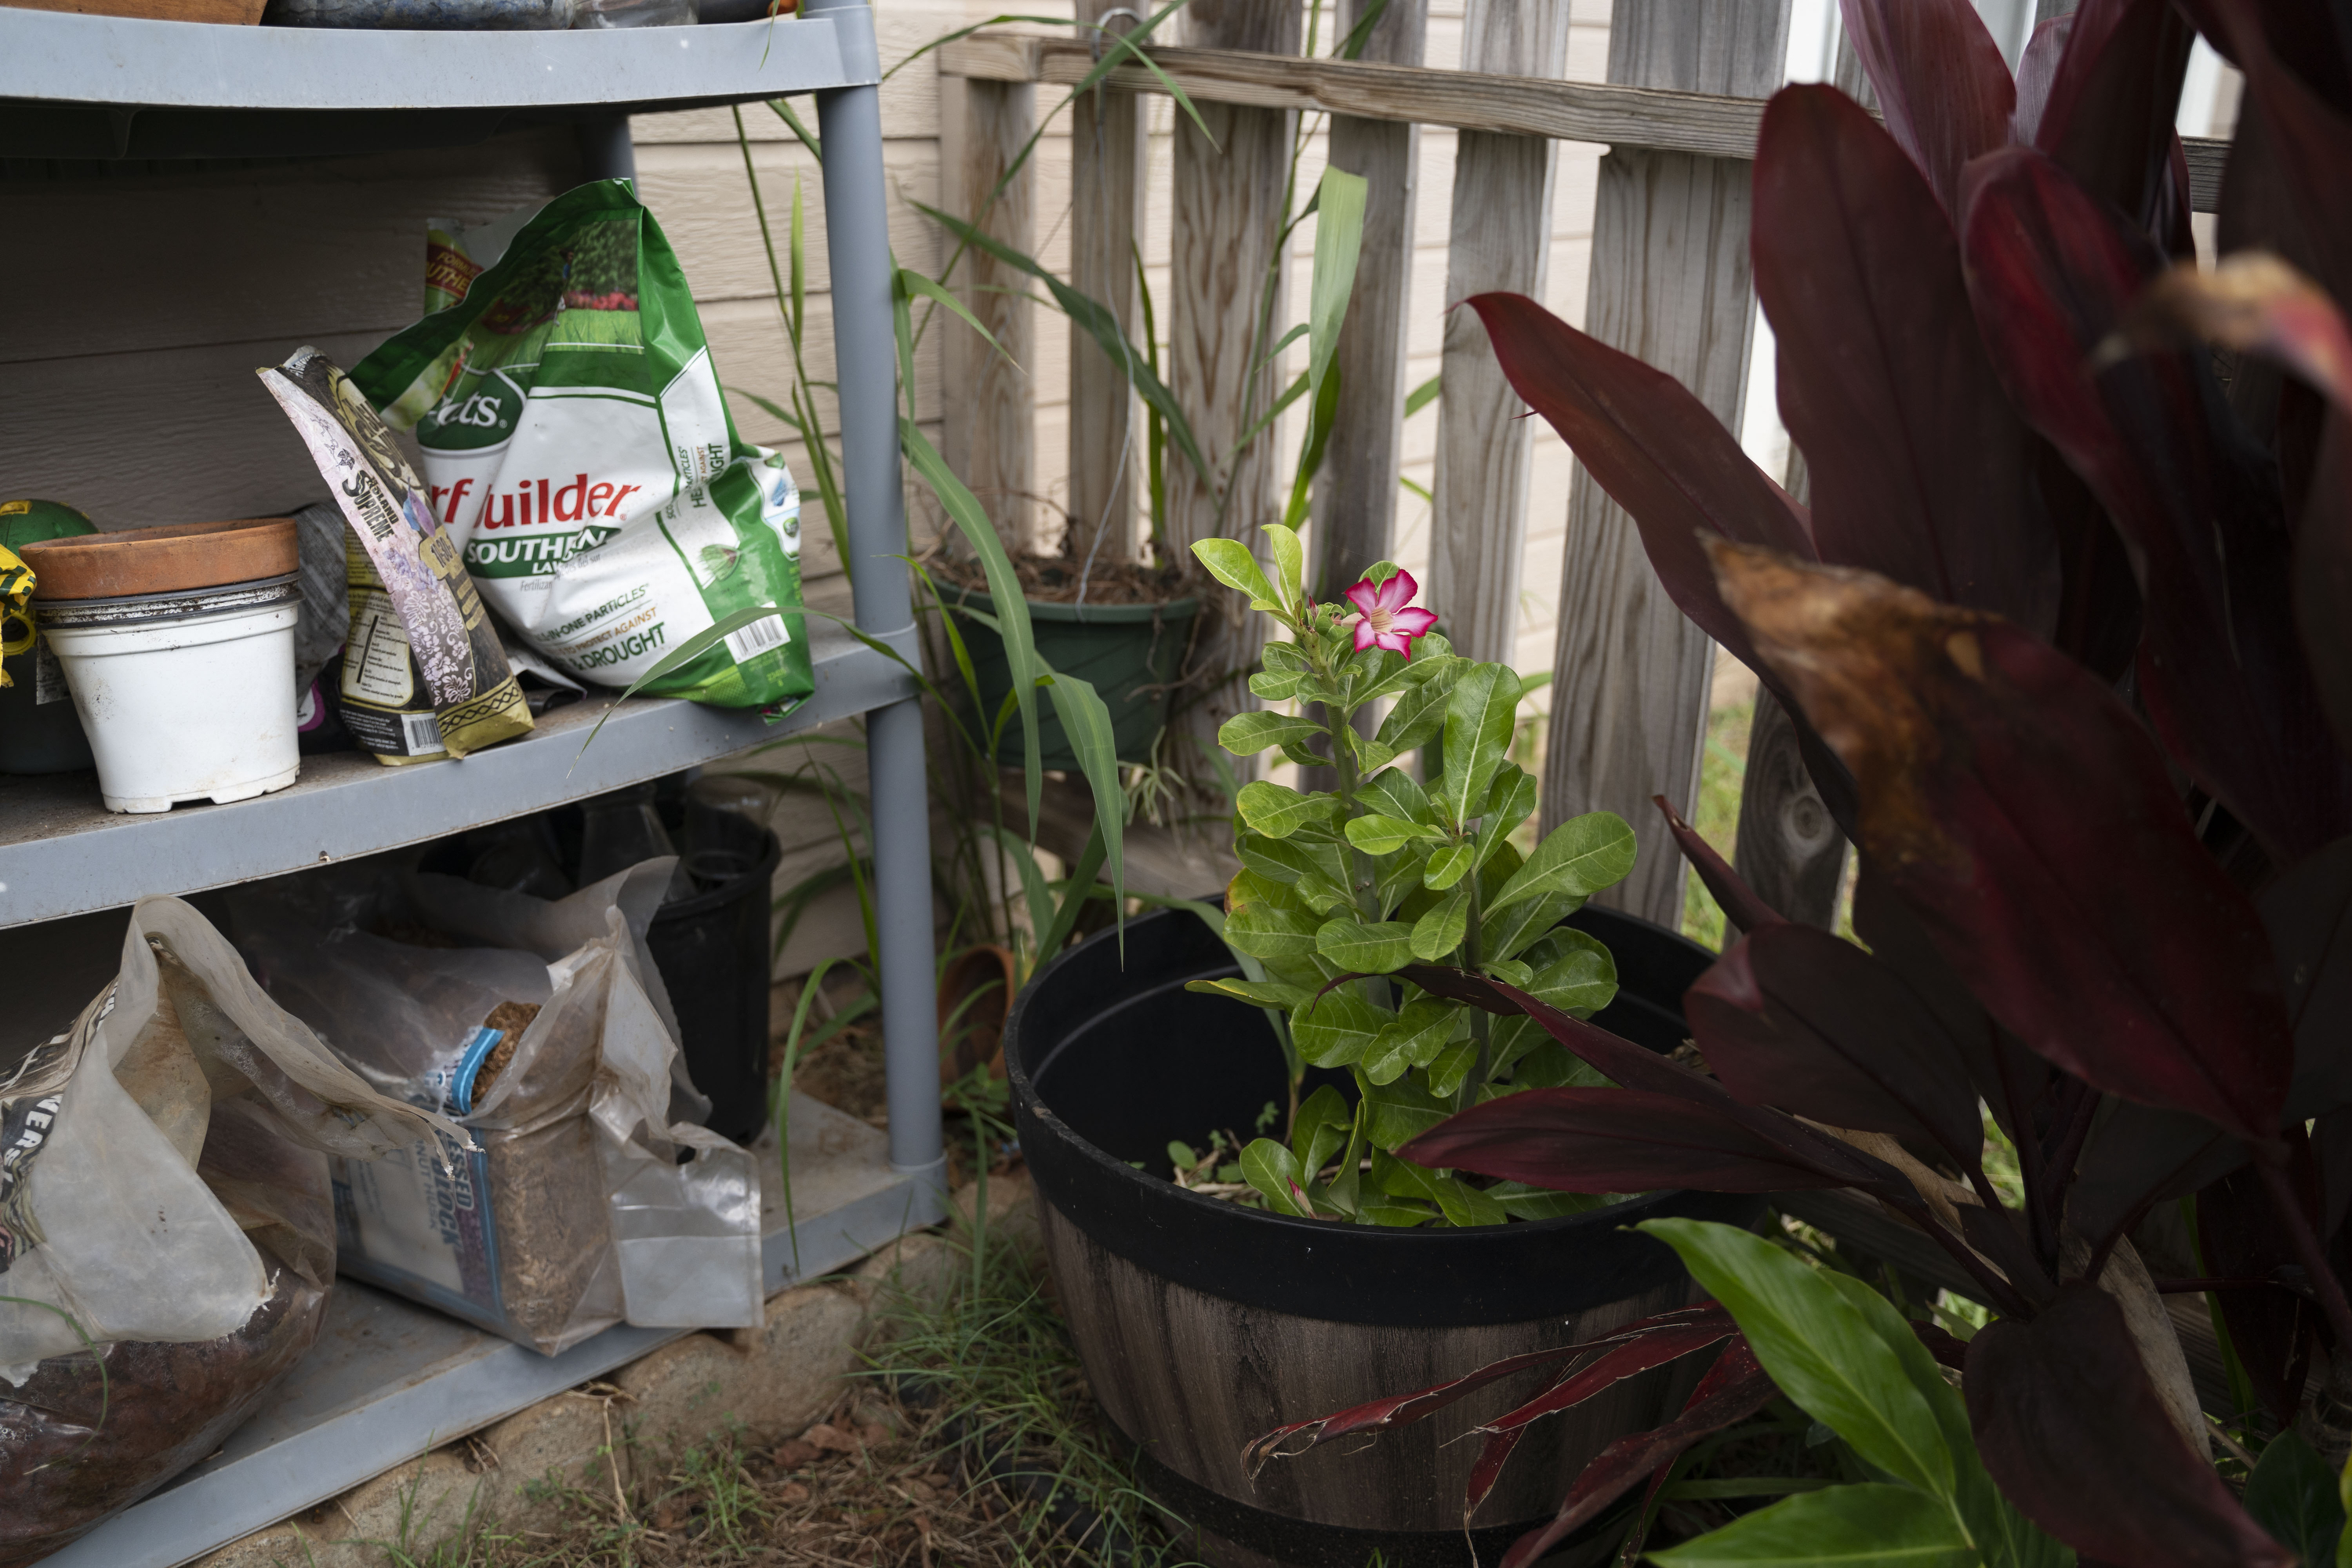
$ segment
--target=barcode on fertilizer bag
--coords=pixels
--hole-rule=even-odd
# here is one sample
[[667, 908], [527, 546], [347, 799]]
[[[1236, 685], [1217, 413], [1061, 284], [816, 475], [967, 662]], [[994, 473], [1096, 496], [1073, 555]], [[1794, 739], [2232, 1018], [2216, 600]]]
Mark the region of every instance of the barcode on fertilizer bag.
[[728, 635], [724, 640], [734, 661], [739, 665], [746, 664], [761, 653], [782, 647], [788, 641], [788, 635], [781, 616], [772, 616], [751, 623]]
[[446, 750], [434, 712], [401, 714], [405, 753], [414, 756], [443, 752]]

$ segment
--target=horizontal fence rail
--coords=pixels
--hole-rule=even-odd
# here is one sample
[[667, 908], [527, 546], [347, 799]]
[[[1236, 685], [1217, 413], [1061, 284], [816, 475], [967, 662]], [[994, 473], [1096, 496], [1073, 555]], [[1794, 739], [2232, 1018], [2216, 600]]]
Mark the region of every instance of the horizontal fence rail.
[[[1752, 159], [1764, 106], [1760, 100], [1631, 87], [1205, 48], [1156, 46], [1147, 51], [1171, 79], [1195, 101], [1337, 113], [1367, 119], [1740, 159]], [[1076, 86], [1096, 62], [1089, 43], [1024, 35], [982, 32], [940, 50], [941, 73], [978, 80]], [[2220, 139], [2183, 138], [2194, 211], [2215, 211], [2230, 142]], [[1141, 66], [1127, 65], [1111, 71], [1107, 84], [1129, 91], [1164, 92], [1160, 80]]]

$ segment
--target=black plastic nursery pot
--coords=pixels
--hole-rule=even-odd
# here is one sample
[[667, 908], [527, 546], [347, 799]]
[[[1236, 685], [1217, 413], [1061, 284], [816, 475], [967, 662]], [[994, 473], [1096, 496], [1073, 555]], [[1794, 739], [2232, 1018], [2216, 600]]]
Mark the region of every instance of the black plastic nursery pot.
[[772, 881], [783, 853], [776, 835], [746, 818], [715, 811], [697, 825], [706, 841], [725, 835], [726, 843], [705, 847], [697, 860], [725, 855], [728, 875], [692, 897], [661, 906], [650, 924], [646, 939], [678, 1019], [681, 1050], [693, 1083], [713, 1102], [707, 1126], [745, 1146], [758, 1140], [767, 1121]]
[[[1082, 605], [1027, 600], [1034, 641], [1040, 656], [1055, 670], [1090, 682], [1108, 710], [1119, 761], [1146, 763], [1168, 717], [1168, 690], [1178, 673], [1199, 602], [1190, 597], [1155, 605]], [[998, 633], [966, 616], [958, 622], [974, 667], [982, 713], [992, 721], [1011, 689], [1010, 668]], [[1050, 701], [1042, 692], [1038, 701], [1043, 767], [1073, 770], [1080, 765]], [[1007, 727], [999, 760], [1017, 766], [1024, 759], [1018, 721]], [[954, 604], [994, 616], [994, 602], [985, 592], [959, 591]]]
[[[1202, 1531], [1199, 1550], [1222, 1568], [1361, 1568], [1376, 1551], [1388, 1568], [1449, 1568], [1497, 1559], [1512, 1540], [1551, 1516], [1573, 1475], [1612, 1440], [1664, 1420], [1675, 1369], [1645, 1374], [1530, 1429], [1465, 1537], [1460, 1499], [1480, 1443], [1459, 1437], [1533, 1391], [1509, 1379], [1416, 1426], [1268, 1463], [1254, 1479], [1240, 1461], [1244, 1444], [1273, 1427], [1455, 1377], [1507, 1355], [1558, 1345], [1687, 1302], [1696, 1289], [1668, 1247], [1624, 1227], [1651, 1216], [1683, 1215], [1748, 1225], [1762, 1208], [1760, 1197], [1670, 1191], [1568, 1218], [1464, 1229], [1386, 1230], [1269, 1215], [1180, 1188], [1163, 1175], [1171, 1140], [1199, 1144], [1213, 1128], [1249, 1136], [1265, 1105], [1286, 1098], [1281, 1052], [1264, 1014], [1241, 1002], [1186, 992], [1187, 981], [1237, 973], [1229, 952], [1196, 916], [1171, 910], [1129, 923], [1124, 933], [1104, 931], [1047, 966], [1016, 1001], [1004, 1037], [1017, 1124], [1060, 1302], [1103, 1413], [1139, 1448], [1146, 1486]], [[1685, 1037], [1679, 1001], [1714, 956], [1670, 931], [1633, 917], [1589, 908], [1571, 920], [1612, 949], [1622, 989], [1596, 1022], [1654, 1050], [1670, 1050]], [[1587, 1531], [1581, 1555], [1598, 1561], [1614, 1534]]]

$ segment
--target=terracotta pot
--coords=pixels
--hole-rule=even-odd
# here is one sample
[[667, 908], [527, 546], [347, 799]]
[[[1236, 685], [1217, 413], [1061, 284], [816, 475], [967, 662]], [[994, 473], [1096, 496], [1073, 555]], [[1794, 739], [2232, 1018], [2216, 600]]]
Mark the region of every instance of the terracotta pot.
[[26, 544], [21, 555], [37, 575], [37, 600], [80, 600], [153, 595], [254, 582], [294, 573], [299, 567], [297, 526], [291, 518], [256, 518], [101, 532]]
[[[942, 1037], [940, 1072], [942, 1087], [953, 1084], [984, 1065], [992, 1076], [1003, 1077], [1003, 1032], [1014, 984], [1014, 960], [1008, 950], [992, 944], [968, 948], [950, 961], [939, 986], [938, 1016]], [[995, 986], [976, 999], [957, 1016], [957, 1009], [972, 993], [993, 980]], [[963, 1034], [951, 1048], [944, 1040], [952, 1016]]]

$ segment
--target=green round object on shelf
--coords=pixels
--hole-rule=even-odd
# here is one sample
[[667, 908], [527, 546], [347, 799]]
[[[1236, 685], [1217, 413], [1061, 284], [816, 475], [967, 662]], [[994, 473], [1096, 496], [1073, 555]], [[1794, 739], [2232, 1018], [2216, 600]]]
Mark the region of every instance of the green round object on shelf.
[[81, 536], [100, 531], [86, 515], [74, 508], [51, 500], [30, 499], [0, 500], [0, 546], [17, 552], [24, 545], [58, 538]]

